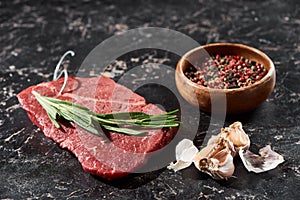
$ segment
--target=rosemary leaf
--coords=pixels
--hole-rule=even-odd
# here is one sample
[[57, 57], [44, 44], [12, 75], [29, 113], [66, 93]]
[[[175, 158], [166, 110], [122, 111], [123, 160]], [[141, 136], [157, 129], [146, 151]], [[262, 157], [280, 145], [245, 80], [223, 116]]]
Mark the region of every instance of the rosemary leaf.
[[140, 135], [145, 134], [148, 132], [135, 130], [134, 129], [124, 128], [117, 127], [105, 125], [103, 125], [104, 128], [111, 131], [118, 132], [125, 134], [132, 135]]
[[50, 119], [55, 126], [55, 127], [60, 128], [60, 125], [57, 120], [57, 116], [71, 122], [73, 122], [79, 126], [92, 133], [99, 136], [102, 134], [101, 127], [105, 128], [106, 130], [113, 131], [125, 134], [132, 135], [139, 135], [147, 133], [146, 131], [133, 129], [132, 127], [157, 129], [175, 127], [179, 126], [180, 122], [177, 121], [177, 117], [175, 114], [178, 110], [173, 111], [158, 115], [151, 115], [141, 112], [125, 112], [106, 114], [102, 114], [94, 113], [87, 108], [73, 103], [49, 97], [43, 96], [34, 91], [31, 92], [46, 111]]
[[47, 113], [49, 118], [55, 126], [56, 128], [60, 128], [60, 126], [58, 122], [57, 122], [55, 118], [54, 118], [48, 113]]

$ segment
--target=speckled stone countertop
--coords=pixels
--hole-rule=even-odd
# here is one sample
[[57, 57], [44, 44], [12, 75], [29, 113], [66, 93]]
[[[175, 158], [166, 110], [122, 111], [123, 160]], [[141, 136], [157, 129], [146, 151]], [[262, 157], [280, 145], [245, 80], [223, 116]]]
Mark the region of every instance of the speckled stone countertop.
[[[269, 0], [258, 3], [254, 1], [235, 1], [231, 0], [221, 1], [128, 1], [69, 1], [26, 1], [0, 1], [0, 155], [0, 199], [44, 198], [67, 199], [237, 199], [300, 199], [300, 177], [300, 59], [300, 5], [298, 0]], [[91, 175], [82, 170], [81, 165], [71, 153], [61, 148], [51, 140], [46, 138], [40, 130], [32, 124], [18, 102], [16, 95], [28, 86], [52, 79], [53, 70], [61, 55], [70, 48], [76, 52], [76, 56], [70, 59], [70, 73], [74, 75], [88, 53], [98, 44], [111, 36], [120, 34], [127, 30], [141, 27], [164, 27], [184, 33], [201, 44], [220, 42], [234, 42], [253, 46], [265, 52], [275, 62], [277, 79], [275, 89], [266, 102], [250, 113], [236, 116], [227, 116], [225, 126], [237, 120], [241, 121], [250, 137], [253, 151], [267, 144], [284, 156], [285, 162], [273, 170], [260, 174], [249, 173], [245, 170], [240, 159], [235, 159], [236, 170], [233, 177], [226, 181], [217, 181], [199, 172], [192, 167], [176, 173], [165, 168], [151, 172], [140, 174], [134, 174], [122, 179], [110, 182]], [[109, 68], [118, 68], [119, 72], [136, 65], [145, 65], [145, 74], [152, 75], [157, 79], [168, 78], [175, 79], [164, 74], [154, 72], [156, 68], [146, 64], [150, 62], [163, 64], [175, 67], [179, 57], [169, 52], [152, 49], [132, 52], [118, 58]], [[151, 86], [137, 90], [150, 102], [154, 101], [168, 106], [170, 94], [157, 91], [157, 95], [153, 95]], [[201, 135], [205, 134], [210, 116], [202, 112], [198, 132], [193, 141], [199, 148], [201, 144]], [[89, 76], [99, 75], [104, 69], [89, 72]], [[138, 78], [131, 81], [136, 82], [143, 80]]]

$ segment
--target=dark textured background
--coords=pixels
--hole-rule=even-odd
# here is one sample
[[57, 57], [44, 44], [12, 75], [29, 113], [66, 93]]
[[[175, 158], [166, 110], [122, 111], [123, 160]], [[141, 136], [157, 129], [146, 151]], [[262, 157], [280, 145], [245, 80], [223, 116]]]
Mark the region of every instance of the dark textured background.
[[[300, 179], [300, 110], [299, 106], [300, 94], [299, 78], [300, 74], [300, 46], [299, 42], [300, 30], [300, 5], [298, 0], [291, 1], [270, 0], [259, 3], [252, 1], [235, 1], [231, 0], [221, 1], [121, 1], [69, 1], [22, 1], [0, 1], [0, 140], [0, 198], [53, 198], [76, 199], [86, 198], [97, 199], [276, 199], [299, 199]], [[113, 182], [108, 182], [84, 172], [75, 157], [67, 151], [58, 147], [54, 142], [44, 137], [43, 133], [32, 124], [16, 100], [16, 94], [30, 85], [51, 80], [54, 67], [62, 54], [69, 49], [76, 51], [76, 56], [70, 60], [70, 72], [75, 73], [85, 57], [96, 45], [109, 37], [129, 29], [149, 26], [170, 28], [186, 34], [202, 44], [217, 42], [234, 42], [246, 44], [258, 48], [268, 54], [275, 63], [277, 76], [276, 88], [266, 102], [252, 112], [238, 116], [228, 116], [225, 125], [240, 119], [251, 139], [253, 151], [269, 143], [278, 152], [284, 155], [286, 161], [274, 170], [261, 174], [247, 173], [239, 159], [235, 160], [236, 168], [235, 177], [225, 181], [216, 181], [192, 168], [176, 173], [164, 168], [155, 172], [135, 175]], [[119, 63], [112, 64], [120, 68], [120, 62], [128, 66], [150, 62], [156, 62], [175, 67], [178, 56], [155, 50], [145, 50], [126, 55], [118, 59]], [[148, 93], [149, 87], [138, 91], [150, 101], [156, 99]], [[209, 123], [209, 116], [201, 112], [204, 125], [199, 130], [203, 135], [205, 123]], [[196, 136], [195, 141], [197, 145], [201, 145]], [[167, 99], [161, 96], [157, 95], [161, 99]]]

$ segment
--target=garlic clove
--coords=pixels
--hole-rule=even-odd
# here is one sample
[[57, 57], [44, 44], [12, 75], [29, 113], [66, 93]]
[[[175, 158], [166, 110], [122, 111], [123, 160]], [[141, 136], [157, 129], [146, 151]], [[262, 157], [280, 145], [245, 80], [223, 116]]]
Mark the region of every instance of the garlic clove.
[[232, 153], [230, 154], [234, 157], [236, 154], [236, 152], [234, 144], [227, 138], [221, 137], [220, 135], [218, 143], [218, 151], [221, 151], [223, 149], [227, 149]]
[[222, 179], [226, 179], [232, 176], [234, 172], [235, 169], [233, 161], [233, 156], [231, 154], [227, 154], [226, 157], [226, 158], [223, 163], [223, 165], [219, 166], [219, 168], [216, 174]]
[[198, 150], [194, 145], [192, 141], [188, 139], [184, 139], [178, 143], [176, 147], [176, 160], [178, 160], [174, 163], [170, 163], [168, 167], [166, 168], [171, 169], [173, 169], [175, 172], [188, 167], [192, 164], [193, 160], [193, 159], [198, 152]]
[[231, 142], [225, 138], [221, 138], [214, 136], [212, 136], [208, 143], [208, 145], [202, 149], [197, 154], [194, 158], [195, 161], [198, 161], [202, 159], [203, 158], [208, 158], [213, 157], [221, 151], [225, 149], [226, 149], [226, 152], [228, 152], [232, 154], [233, 157], [235, 154], [235, 150], [233, 145], [232, 142]]
[[252, 171], [256, 173], [259, 173], [267, 171], [275, 168], [280, 164], [284, 162], [284, 157], [272, 150], [270, 144], [265, 147], [260, 149], [259, 152], [260, 155], [257, 155], [248, 150], [245, 151], [241, 149], [239, 152], [240, 157], [244, 165], [249, 172]]
[[[214, 178], [215, 179], [225, 179], [233, 175], [234, 170], [233, 157], [230, 150], [227, 148], [219, 149], [214, 147], [218, 146], [219, 145], [218, 144], [212, 145], [211, 145], [204, 148], [205, 149], [203, 152], [203, 148], [195, 157], [193, 161], [197, 169], [208, 174]], [[208, 152], [213, 152], [211, 151], [215, 152], [212, 154], [208, 154], [204, 154]]]
[[218, 156], [211, 158], [203, 158], [198, 161], [194, 160], [194, 164], [198, 170], [208, 174], [215, 179], [226, 179], [232, 176], [233, 173], [235, 168], [233, 162], [233, 158], [230, 152], [226, 149], [225, 149], [217, 153], [216, 155]]
[[215, 148], [215, 144], [213, 144], [208, 146], [207, 146], [201, 149], [202, 150], [198, 152], [193, 159], [194, 162], [198, 162], [202, 159], [207, 158], [212, 154]]
[[235, 147], [237, 151], [241, 148], [245, 150], [247, 150], [248, 149], [250, 145], [250, 141], [249, 137], [245, 132], [242, 127], [242, 126], [241, 122], [236, 122], [225, 128], [222, 128], [220, 135], [222, 137], [224, 137], [231, 141]]
[[218, 165], [219, 161], [216, 159], [212, 158], [204, 158], [200, 160], [198, 161], [200, 162], [194, 162], [194, 164], [198, 170], [207, 174], [214, 178], [215, 177], [217, 177], [215, 173], [218, 169]]
[[225, 165], [225, 162], [226, 164], [228, 158], [228, 154], [232, 155], [231, 154], [231, 151], [228, 149], [224, 149], [222, 150], [217, 152], [212, 158], [217, 159], [219, 161], [218, 165], [221, 166]]

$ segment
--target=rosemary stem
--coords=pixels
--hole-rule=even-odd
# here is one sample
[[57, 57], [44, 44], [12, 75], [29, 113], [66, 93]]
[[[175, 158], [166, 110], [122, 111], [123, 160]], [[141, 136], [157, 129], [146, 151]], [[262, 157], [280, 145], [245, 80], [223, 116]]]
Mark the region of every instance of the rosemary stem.
[[101, 135], [98, 130], [94, 123], [97, 122], [99, 125], [108, 130], [130, 135], [137, 135], [146, 133], [146, 131], [142, 131], [133, 129], [133, 127], [146, 128], [157, 129], [175, 127], [179, 126], [180, 124], [175, 113], [179, 110], [176, 110], [157, 115], [152, 115], [141, 112], [128, 112], [105, 114], [101, 114], [95, 113], [91, 111], [87, 108], [70, 102], [54, 98], [43, 96], [33, 90], [32, 93], [40, 104], [46, 111], [50, 119], [57, 128], [61, 127], [57, 120], [57, 117], [63, 118], [68, 121], [73, 122], [83, 128], [96, 135]]

